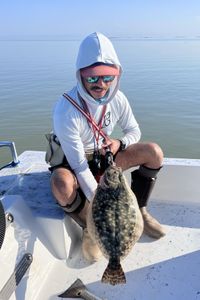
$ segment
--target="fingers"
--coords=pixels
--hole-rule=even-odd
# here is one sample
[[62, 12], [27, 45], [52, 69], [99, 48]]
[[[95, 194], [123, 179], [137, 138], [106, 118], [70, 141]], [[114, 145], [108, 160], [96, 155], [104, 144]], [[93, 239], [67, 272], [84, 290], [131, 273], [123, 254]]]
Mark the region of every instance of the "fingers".
[[120, 141], [116, 139], [110, 139], [109, 141], [105, 141], [102, 145], [102, 154], [105, 155], [106, 149], [107, 148], [109, 147], [111, 152], [114, 154], [112, 155], [115, 155], [119, 149], [120, 145]]

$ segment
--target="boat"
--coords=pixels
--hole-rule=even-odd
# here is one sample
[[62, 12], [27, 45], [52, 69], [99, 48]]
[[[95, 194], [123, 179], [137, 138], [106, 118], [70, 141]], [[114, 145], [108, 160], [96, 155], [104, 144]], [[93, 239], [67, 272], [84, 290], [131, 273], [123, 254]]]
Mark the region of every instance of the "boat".
[[[35, 300], [73, 299], [80, 297], [80, 299], [153, 300], [179, 300], [200, 299], [200, 287], [199, 283], [200, 273], [200, 159], [165, 158], [163, 167], [160, 173], [149, 203], [149, 210], [165, 227], [167, 233], [165, 237], [155, 240], [143, 234], [128, 256], [121, 262], [126, 275], [127, 284], [112, 286], [101, 282], [101, 278], [107, 264], [107, 260], [103, 258], [97, 262], [90, 264], [84, 260], [81, 250], [82, 229], [56, 204], [50, 190], [50, 174], [45, 159], [45, 151], [26, 151], [18, 156], [12, 142], [1, 142], [0, 146], [8, 146], [11, 150], [13, 157], [13, 161], [0, 170], [0, 176], [0, 249], [0, 299]], [[130, 184], [130, 170], [124, 173]]]

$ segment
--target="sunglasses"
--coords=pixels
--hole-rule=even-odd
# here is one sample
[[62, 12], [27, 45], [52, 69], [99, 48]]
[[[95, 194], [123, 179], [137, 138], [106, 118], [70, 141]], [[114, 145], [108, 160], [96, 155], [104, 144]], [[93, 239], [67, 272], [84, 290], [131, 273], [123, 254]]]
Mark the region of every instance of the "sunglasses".
[[100, 78], [102, 79], [104, 83], [112, 82], [115, 78], [115, 76], [110, 75], [107, 75], [103, 76], [95, 76], [87, 77], [83, 78], [88, 82], [86, 83], [97, 83]]

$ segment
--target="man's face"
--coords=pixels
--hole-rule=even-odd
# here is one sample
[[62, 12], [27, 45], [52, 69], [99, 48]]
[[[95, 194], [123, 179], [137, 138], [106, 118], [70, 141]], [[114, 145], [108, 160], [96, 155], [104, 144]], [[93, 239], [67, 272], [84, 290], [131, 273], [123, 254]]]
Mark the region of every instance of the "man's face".
[[98, 81], [94, 83], [87, 83], [89, 82], [85, 79], [87, 78], [82, 77], [82, 81], [84, 86], [86, 90], [93, 98], [97, 100], [98, 99], [103, 98], [106, 94], [112, 83], [112, 81], [108, 82], [104, 82], [101, 76]]

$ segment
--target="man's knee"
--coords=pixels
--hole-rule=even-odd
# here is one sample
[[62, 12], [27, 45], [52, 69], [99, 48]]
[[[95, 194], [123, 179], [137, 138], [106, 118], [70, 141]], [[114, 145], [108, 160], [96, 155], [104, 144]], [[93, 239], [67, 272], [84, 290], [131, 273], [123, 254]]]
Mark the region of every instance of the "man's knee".
[[59, 203], [60, 205], [64, 205], [68, 204], [72, 202], [76, 194], [77, 185], [76, 182], [75, 178], [71, 172], [67, 170], [55, 170], [52, 175], [51, 178], [51, 186], [52, 192], [54, 196]]
[[69, 170], [62, 168], [58, 169], [56, 169], [52, 174], [51, 179], [51, 183], [55, 186], [60, 188], [65, 187], [72, 186], [76, 185], [76, 179], [74, 175]]
[[155, 143], [148, 143], [146, 144], [148, 155], [150, 155], [152, 163], [153, 161], [156, 166], [155, 167], [155, 168], [160, 167], [163, 163], [163, 152], [159, 145]]

